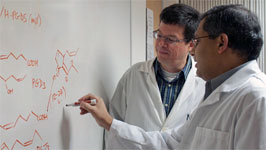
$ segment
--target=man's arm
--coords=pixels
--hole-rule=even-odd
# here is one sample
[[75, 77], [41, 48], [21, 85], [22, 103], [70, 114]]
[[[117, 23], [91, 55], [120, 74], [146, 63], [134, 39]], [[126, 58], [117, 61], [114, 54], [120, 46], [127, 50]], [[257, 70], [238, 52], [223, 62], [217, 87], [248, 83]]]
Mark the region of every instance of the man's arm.
[[96, 105], [91, 105], [80, 98], [80, 103], [81, 115], [88, 113], [88, 112], [92, 114], [98, 124], [102, 127], [109, 131], [109, 134], [118, 137], [126, 142], [122, 143], [125, 147], [129, 146], [131, 147], [137, 145], [142, 148], [163, 149], [176, 149], [178, 144], [178, 140], [179, 142], [181, 138], [181, 136], [179, 136], [177, 131], [173, 130], [170, 131], [172, 132], [164, 132], [162, 133], [158, 131], [150, 132], [146, 132], [142, 129], [136, 126], [130, 125], [126, 123], [113, 119], [109, 113], [108, 113], [103, 100], [99, 97], [95, 96], [91, 94], [86, 95], [86, 99], [96, 99], [97, 103]]
[[156, 131], [147, 132], [141, 128], [140, 128], [136, 126], [130, 125], [124, 122], [114, 119], [111, 125], [110, 129], [109, 134], [120, 138], [124, 140], [123, 145], [124, 143], [124, 147], [131, 147], [135, 146], [141, 149], [178, 149], [178, 144], [180, 144], [176, 141], [176, 137], [180, 137], [178, 138], [181, 139], [181, 136], [176, 134], [179, 133], [173, 129], [168, 132], [164, 132]]

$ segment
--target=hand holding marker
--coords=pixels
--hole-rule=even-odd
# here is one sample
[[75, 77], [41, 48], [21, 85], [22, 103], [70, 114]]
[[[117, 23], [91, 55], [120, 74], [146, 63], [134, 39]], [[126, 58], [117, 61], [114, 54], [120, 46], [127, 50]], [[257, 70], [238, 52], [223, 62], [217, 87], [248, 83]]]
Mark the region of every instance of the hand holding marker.
[[[92, 99], [90, 100], [85, 100], [84, 102], [88, 103], [92, 105], [96, 105], [96, 99]], [[76, 106], [80, 106], [80, 102], [73, 102], [75, 103], [67, 104], [66, 103], [67, 108], [69, 106], [75, 107]]]

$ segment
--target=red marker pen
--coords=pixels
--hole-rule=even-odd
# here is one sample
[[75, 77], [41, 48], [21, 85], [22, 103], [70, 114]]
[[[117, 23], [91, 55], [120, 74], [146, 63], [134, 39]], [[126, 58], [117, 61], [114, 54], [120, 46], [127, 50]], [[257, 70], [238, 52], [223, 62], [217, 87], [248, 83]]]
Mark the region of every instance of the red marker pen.
[[[96, 105], [96, 99], [90, 99], [92, 100], [87, 100], [84, 102], [94, 105]], [[76, 106], [80, 106], [80, 102], [74, 102], [76, 103], [66, 104], [66, 106], [70, 106], [75, 107]]]

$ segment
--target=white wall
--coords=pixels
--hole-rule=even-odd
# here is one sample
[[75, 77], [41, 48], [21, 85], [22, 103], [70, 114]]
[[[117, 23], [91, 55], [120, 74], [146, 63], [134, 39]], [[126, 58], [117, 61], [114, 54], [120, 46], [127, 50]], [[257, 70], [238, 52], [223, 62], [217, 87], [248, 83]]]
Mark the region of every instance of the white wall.
[[131, 65], [141, 61], [145, 61], [146, 55], [146, 0], [131, 0]]

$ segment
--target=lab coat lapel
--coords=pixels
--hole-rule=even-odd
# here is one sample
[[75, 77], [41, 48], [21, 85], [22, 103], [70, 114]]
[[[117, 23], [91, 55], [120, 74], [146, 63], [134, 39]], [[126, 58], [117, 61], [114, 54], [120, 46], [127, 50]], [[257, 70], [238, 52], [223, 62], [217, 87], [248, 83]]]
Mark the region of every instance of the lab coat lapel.
[[176, 120], [176, 117], [174, 117], [179, 115], [175, 115], [181, 110], [179, 110], [181, 105], [186, 102], [191, 101], [186, 98], [192, 93], [195, 86], [195, 69], [193, 66], [189, 73], [185, 83], [181, 91], [180, 92], [179, 96], [178, 96], [176, 101], [172, 109], [165, 122], [165, 126], [167, 126], [167, 124], [170, 124]]
[[[147, 84], [147, 88], [148, 88], [151, 102], [154, 106], [153, 108], [152, 106], [154, 112], [156, 115], [158, 120], [163, 124], [164, 120], [165, 122], [166, 115], [165, 110], [163, 106], [159, 89], [156, 79], [154, 71], [153, 62], [156, 60], [154, 59], [152, 60], [150, 60], [147, 66], [140, 69], [141, 71], [146, 73], [147, 80], [149, 84]], [[157, 92], [154, 92], [155, 91]]]
[[220, 99], [220, 95], [221, 93], [220, 92], [217, 92], [210, 94], [206, 99], [202, 101], [202, 103], [198, 106], [201, 107], [213, 104], [219, 101]]
[[155, 109], [154, 109], [156, 114], [157, 114], [160, 119], [161, 123], [163, 124], [164, 120], [165, 122], [166, 115], [164, 107], [162, 103], [161, 97], [158, 85], [156, 81], [156, 79], [154, 75], [150, 74], [149, 73], [147, 81], [148, 80], [149, 82], [147, 83], [151, 83], [151, 82], [153, 83], [149, 85], [150, 92], [151, 91], [158, 91], [155, 93], [151, 93], [151, 100], [153, 100], [154, 108], [157, 108]]

